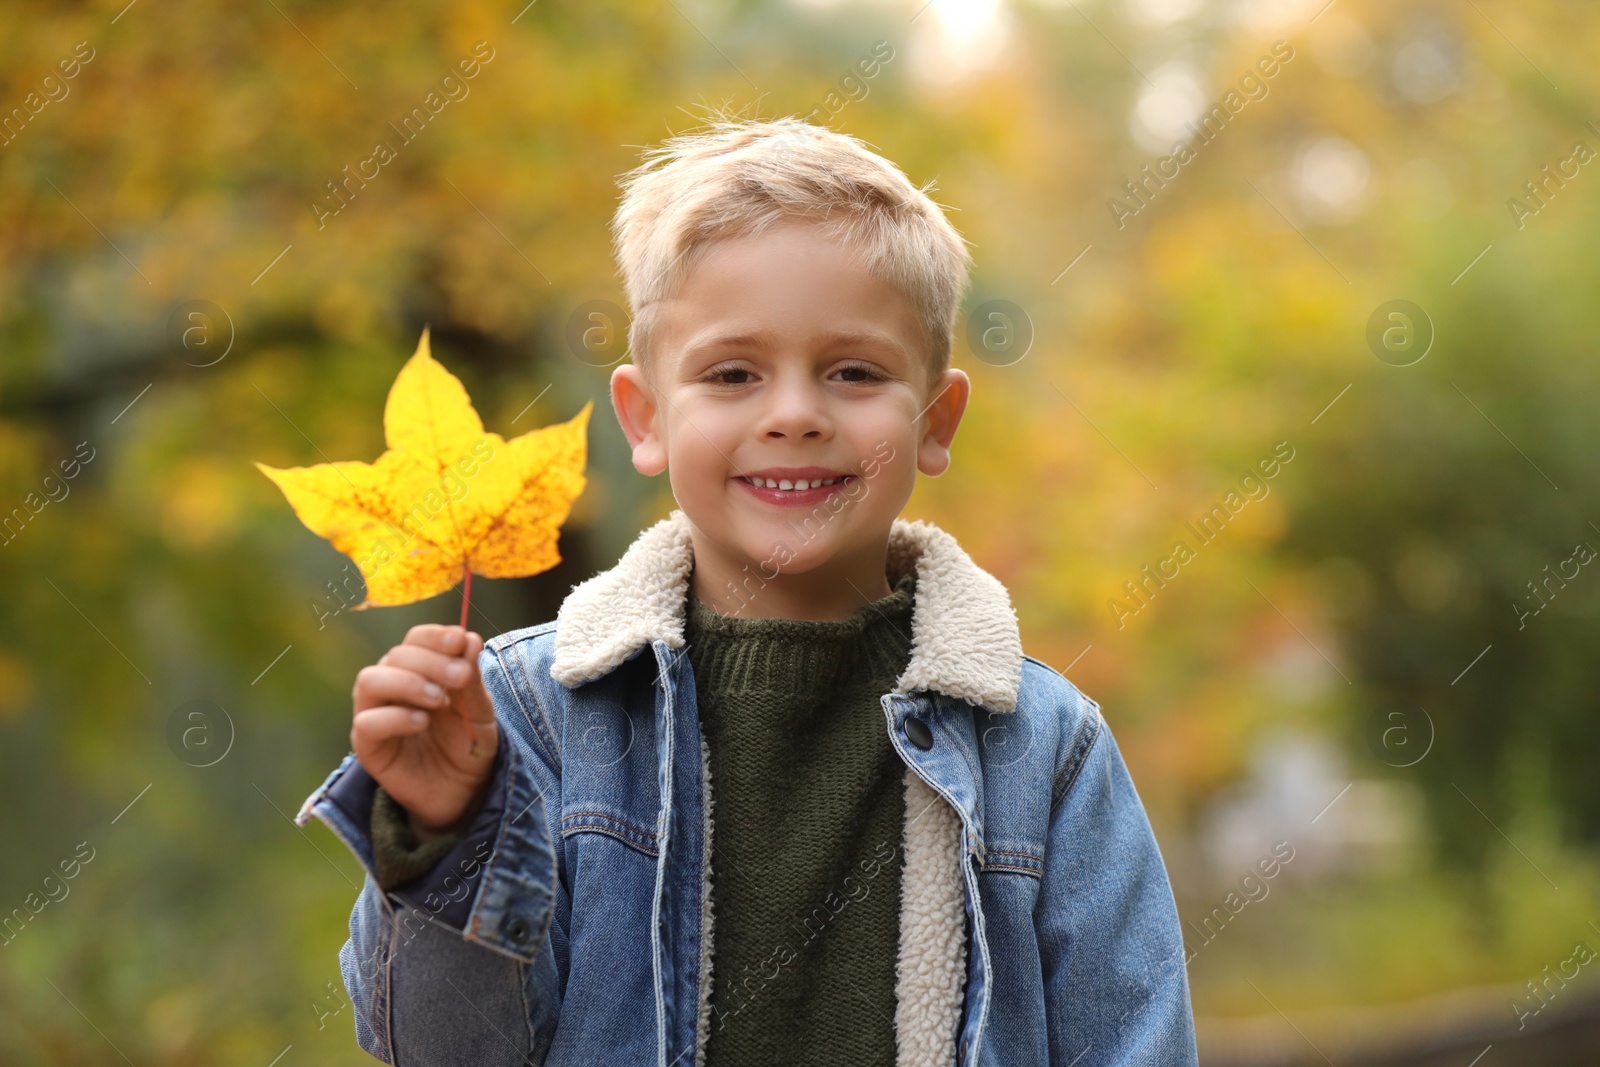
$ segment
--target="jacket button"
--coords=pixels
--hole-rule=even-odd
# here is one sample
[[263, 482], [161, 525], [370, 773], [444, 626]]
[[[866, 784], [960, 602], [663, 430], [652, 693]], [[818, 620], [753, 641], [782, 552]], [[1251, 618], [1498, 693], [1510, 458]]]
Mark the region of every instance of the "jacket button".
[[933, 746], [934, 740], [931, 730], [925, 722], [914, 716], [908, 716], [904, 724], [905, 732], [910, 741], [919, 748], [926, 751]]
[[531, 939], [532, 931], [526, 920], [521, 915], [513, 915], [506, 921], [504, 929], [507, 936], [512, 942], [520, 945], [525, 944]]

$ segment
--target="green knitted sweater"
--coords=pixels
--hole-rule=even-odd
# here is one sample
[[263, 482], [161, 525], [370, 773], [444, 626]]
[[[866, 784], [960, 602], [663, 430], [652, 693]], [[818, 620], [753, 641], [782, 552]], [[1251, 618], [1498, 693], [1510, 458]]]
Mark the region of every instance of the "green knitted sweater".
[[905, 766], [891, 747], [880, 696], [892, 691], [909, 658], [915, 575], [906, 575], [889, 596], [863, 606], [845, 621], [722, 616], [690, 596], [685, 633], [709, 760], [712, 806], [713, 983], [706, 1065], [893, 1065]]
[[[893, 690], [909, 659], [915, 576], [907, 573], [888, 596], [864, 605], [844, 621], [819, 621], [722, 615], [688, 595], [685, 618], [686, 651], [694, 672], [700, 721], [708, 752], [712, 802], [713, 977], [705, 1065], [893, 1065], [904, 804], [904, 766], [890, 744], [880, 696]], [[371, 827], [379, 885], [387, 891], [427, 871], [461, 839], [455, 834], [419, 847], [401, 807], [379, 787]]]

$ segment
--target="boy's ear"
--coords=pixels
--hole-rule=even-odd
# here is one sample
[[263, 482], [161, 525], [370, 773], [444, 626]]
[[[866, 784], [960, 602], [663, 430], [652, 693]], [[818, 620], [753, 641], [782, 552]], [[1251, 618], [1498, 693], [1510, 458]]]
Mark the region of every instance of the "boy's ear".
[[942, 373], [931, 387], [933, 398], [924, 415], [925, 422], [917, 447], [917, 465], [920, 472], [929, 476], [939, 476], [950, 466], [949, 450], [970, 395], [970, 380], [962, 370], [951, 368]]
[[654, 394], [639, 367], [628, 362], [615, 368], [610, 380], [611, 400], [620, 425], [631, 447], [634, 466], [642, 474], [653, 477], [667, 468], [667, 452], [657, 430], [658, 410]]

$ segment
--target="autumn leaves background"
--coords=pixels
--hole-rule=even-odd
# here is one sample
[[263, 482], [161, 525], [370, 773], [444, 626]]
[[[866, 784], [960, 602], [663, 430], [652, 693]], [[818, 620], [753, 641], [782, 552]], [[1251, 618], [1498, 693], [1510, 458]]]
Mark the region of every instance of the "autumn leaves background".
[[[1281, 839], [1296, 859], [1189, 964], [1204, 1041], [1228, 1020], [1321, 1063], [1260, 992], [1317, 1040], [1374, 1004], [1422, 1027], [1421, 997], [1470, 989], [1514, 1031], [1511, 996], [1589, 937], [1599, 890], [1600, 572], [1563, 562], [1600, 543], [1595, 278], [1600, 182], [1585, 166], [1534, 216], [1515, 219], [1506, 204], [1600, 119], [1600, 14], [1578, 5], [1112, 0], [898, 3], [226, 3], [60, 5], [18, 0], [0, 37], [0, 105], [19, 106], [86, 41], [69, 94], [38, 109], [0, 150], [0, 527], [0, 799], [8, 861], [0, 866], [0, 1002], [27, 1026], [0, 1028], [3, 1063], [268, 1064], [358, 1064], [348, 1016], [324, 1000], [360, 873], [320, 826], [295, 829], [288, 815], [347, 749], [350, 677], [417, 622], [458, 619], [457, 595], [358, 613], [354, 562], [300, 522], [258, 469], [383, 463], [385, 401], [422, 334], [482, 417], [459, 435], [453, 467], [536, 430], [588, 438], [582, 480], [541, 574], [474, 583], [471, 624], [486, 636], [553, 618], [561, 598], [673, 505], [665, 483], [634, 472], [605, 394], [627, 328], [607, 234], [618, 174], [706, 103], [734, 102], [764, 116], [813, 111], [852, 73], [871, 91], [827, 112], [937, 189], [978, 262], [954, 357], [975, 385], [948, 473], [920, 484], [907, 515], [939, 522], [1012, 590], [1029, 649], [1104, 706], [1172, 865], [1184, 920], [1198, 926]], [[1296, 458], [1123, 627], [1108, 605], [1280, 440]], [[1296, 56], [1119, 230], [1107, 206], [1280, 39]], [[320, 229], [328, 181], [359, 162], [482, 41], [495, 58]], [[1434, 344], [1408, 366], [1367, 345], [1373, 313], [1403, 298], [1422, 310]], [[443, 507], [416, 516], [435, 584], [452, 580], [454, 486], [437, 473]], [[1026, 316], [1034, 340], [1022, 356], [988, 347], [986, 307], [1003, 300]], [[33, 913], [28, 901], [81, 843], [95, 850], [65, 899]], [[63, 500], [40, 501], [80, 446], [84, 462]], [[1588, 995], [1576, 982], [1537, 1017], [1542, 1028]], [[462, 503], [490, 495], [492, 467], [477, 463]]]

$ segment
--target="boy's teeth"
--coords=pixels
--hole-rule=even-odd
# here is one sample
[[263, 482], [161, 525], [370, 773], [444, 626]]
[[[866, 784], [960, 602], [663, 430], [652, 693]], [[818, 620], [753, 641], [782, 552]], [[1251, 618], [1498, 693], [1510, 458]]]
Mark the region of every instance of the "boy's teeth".
[[745, 477], [745, 481], [754, 486], [787, 490], [803, 490], [820, 486], [835, 484], [843, 479], [839, 477], [828, 479], [802, 480], [780, 480]]

